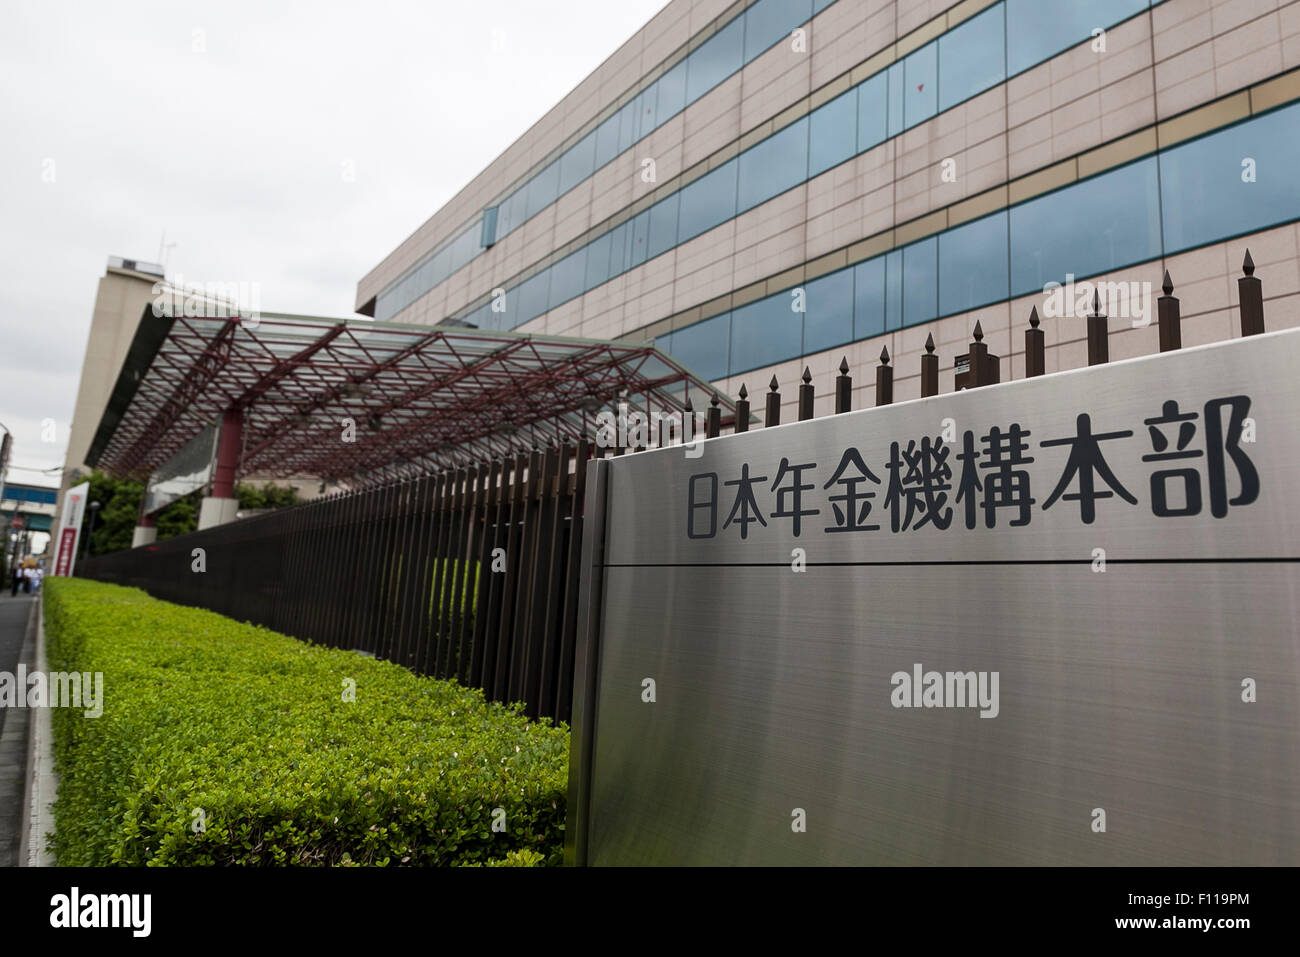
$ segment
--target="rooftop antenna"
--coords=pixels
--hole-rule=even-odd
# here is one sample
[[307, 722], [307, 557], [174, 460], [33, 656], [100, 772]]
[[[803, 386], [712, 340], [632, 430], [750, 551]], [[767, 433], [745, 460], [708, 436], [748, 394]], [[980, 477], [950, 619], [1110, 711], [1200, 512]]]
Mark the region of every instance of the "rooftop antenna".
[[177, 243], [166, 243], [166, 234], [164, 229], [161, 236], [158, 258], [158, 264], [163, 267], [164, 275], [166, 272], [166, 265], [170, 250], [178, 245]]

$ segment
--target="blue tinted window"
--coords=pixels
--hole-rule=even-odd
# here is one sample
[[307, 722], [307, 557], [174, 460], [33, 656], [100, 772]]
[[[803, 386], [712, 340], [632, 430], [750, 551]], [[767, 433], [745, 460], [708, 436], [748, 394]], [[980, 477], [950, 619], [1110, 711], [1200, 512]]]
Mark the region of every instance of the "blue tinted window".
[[584, 284], [586, 289], [592, 289], [604, 283], [611, 277], [610, 266], [610, 254], [613, 232], [608, 232], [588, 244], [588, 254]]
[[902, 132], [905, 127], [904, 120], [904, 107], [906, 83], [904, 75], [904, 62], [897, 62], [888, 69], [886, 76], [888, 90], [887, 129], [888, 137], [892, 138]]
[[480, 246], [485, 248], [493, 245], [496, 240], [496, 229], [498, 217], [498, 207], [490, 207], [485, 209], [481, 223], [481, 229]]
[[1013, 75], [1048, 59], [1076, 44], [1091, 39], [1091, 30], [1114, 24], [1146, 8], [1148, 0], [1056, 0], [1050, 3], [1043, 0], [1006, 0], [1009, 75]]
[[885, 279], [885, 267], [886, 257], [880, 256], [854, 266], [854, 340], [862, 339], [881, 334], [885, 331], [885, 310], [886, 302]]
[[903, 247], [903, 325], [912, 325], [928, 321], [937, 316], [937, 242], [934, 236]]
[[549, 269], [542, 272], [524, 282], [514, 290], [517, 312], [513, 319], [514, 325], [520, 325], [546, 312], [548, 305], [548, 286], [550, 275]]
[[640, 139], [639, 100], [634, 98], [618, 111], [616, 115], [619, 119], [620, 129], [618, 144], [618, 152], [621, 153], [632, 147], [631, 146]]
[[939, 237], [939, 315], [950, 315], [1008, 299], [1007, 213], [1002, 211], [942, 233]]
[[736, 194], [738, 161], [733, 159], [682, 189], [678, 229], [678, 242], [684, 242], [734, 217], [736, 210]]
[[861, 84], [857, 88], [858, 101], [857, 108], [857, 151], [863, 152], [887, 139], [888, 119], [888, 73], [880, 73]]
[[722, 378], [728, 374], [728, 360], [730, 315], [726, 313], [674, 331], [672, 335], [672, 355], [674, 359], [699, 376], [707, 380]]
[[649, 211], [648, 246], [647, 258], [653, 258], [670, 249], [676, 244], [678, 225], [678, 207], [681, 193], [675, 193], [655, 204]]
[[498, 223], [498, 236], [503, 237], [508, 234], [523, 223], [527, 215], [527, 193], [526, 188], [519, 188], [500, 207], [501, 211]]
[[527, 218], [531, 218], [556, 200], [559, 177], [559, 161], [555, 160], [535, 176], [528, 185], [528, 207]]
[[629, 268], [633, 267], [642, 263], [646, 260], [649, 246], [648, 228], [649, 224], [649, 210], [639, 214], [631, 221], [628, 246], [630, 255]]
[[1000, 4], [962, 24], [939, 39], [939, 110], [943, 111], [1005, 80], [1005, 56], [1004, 7]]
[[931, 43], [911, 54], [903, 61], [904, 71], [904, 127], [909, 128], [934, 115], [937, 110], [937, 43]]
[[849, 342], [854, 338], [854, 270], [846, 269], [812, 281], [805, 286], [805, 309], [802, 354], [811, 354]]
[[611, 244], [608, 274], [610, 278], [620, 274], [630, 268], [631, 254], [629, 238], [632, 230], [632, 222], [627, 222], [615, 228], [610, 234]]
[[1012, 208], [1010, 214], [1012, 296], [1042, 289], [1047, 282], [1064, 281], [1067, 273], [1081, 276], [1094, 275], [1159, 257], [1161, 250], [1158, 216], [1156, 157], [1151, 157]]
[[836, 0], [814, 0], [814, 13], [819, 13]]
[[793, 29], [812, 17], [812, 0], [760, 0], [746, 11], [743, 18], [746, 22], [744, 60], [748, 62], [781, 39], [789, 36]]
[[739, 156], [739, 183], [738, 212], [742, 212], [783, 192], [807, 178], [808, 146], [808, 118], [804, 117]]
[[633, 102], [636, 104], [639, 118], [639, 136], [644, 137], [656, 129], [658, 124], [657, 115], [657, 86], [653, 84], [640, 93]]
[[595, 168], [599, 169], [619, 155], [620, 114], [616, 112], [600, 124], [596, 131]]
[[810, 117], [810, 140], [809, 177], [815, 176], [851, 158], [857, 152], [857, 125], [858, 95], [856, 90], [851, 90], [813, 111]]
[[[1300, 105], [1269, 113], [1252, 121], [1168, 150], [1160, 159], [1165, 254], [1175, 252], [1300, 217], [1300, 180], [1295, 173], [1300, 151]], [[1249, 168], [1242, 164], [1252, 159], [1254, 181], [1242, 181]]]
[[551, 266], [549, 270], [551, 274], [548, 299], [551, 308], [567, 301], [584, 292], [587, 249], [583, 247]]
[[684, 60], [662, 75], [656, 83], [658, 89], [657, 116], [660, 123], [664, 122], [682, 110], [686, 104], [686, 88], [687, 62]]
[[560, 159], [561, 167], [559, 178], [558, 195], [562, 195], [591, 176], [595, 168], [595, 135], [593, 131], [572, 146]]
[[739, 17], [703, 44], [688, 57], [687, 102], [693, 102], [742, 66], [743, 17]]
[[791, 309], [792, 299], [786, 292], [732, 310], [731, 367], [732, 374], [772, 364], [799, 355], [802, 343], [802, 314]]
[[902, 250], [892, 250], [885, 258], [885, 304], [886, 330], [891, 331], [900, 328], [902, 323], [903, 276]]

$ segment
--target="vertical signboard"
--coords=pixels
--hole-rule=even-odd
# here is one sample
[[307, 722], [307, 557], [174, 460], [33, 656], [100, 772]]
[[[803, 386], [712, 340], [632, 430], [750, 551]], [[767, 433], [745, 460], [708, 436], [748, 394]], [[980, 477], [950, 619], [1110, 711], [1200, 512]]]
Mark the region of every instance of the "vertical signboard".
[[1300, 384], [1300, 330], [1291, 330], [708, 440], [699, 456], [668, 448], [594, 463], [587, 548], [571, 775], [571, 861], [594, 864], [1272, 865], [1300, 863]]
[[53, 574], [59, 576], [71, 576], [75, 563], [82, 520], [90, 486], [88, 481], [69, 489], [65, 496], [63, 508], [56, 535], [56, 556]]

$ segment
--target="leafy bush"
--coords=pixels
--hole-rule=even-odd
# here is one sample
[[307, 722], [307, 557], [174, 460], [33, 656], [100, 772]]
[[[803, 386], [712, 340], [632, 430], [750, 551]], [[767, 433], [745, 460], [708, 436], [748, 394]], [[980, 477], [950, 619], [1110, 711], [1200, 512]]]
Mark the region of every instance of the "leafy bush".
[[[562, 852], [568, 746], [567, 728], [526, 721], [521, 707], [487, 703], [480, 691], [412, 674], [397, 665], [307, 643], [205, 611], [157, 601], [138, 590], [78, 579], [51, 579], [45, 589], [45, 624], [51, 670], [104, 673], [103, 716], [93, 720], [70, 708], [53, 709], [55, 754], [61, 776], [52, 849], [60, 865], [448, 865], [528, 866], [559, 863]], [[355, 701], [345, 701], [347, 680], [355, 681]]]

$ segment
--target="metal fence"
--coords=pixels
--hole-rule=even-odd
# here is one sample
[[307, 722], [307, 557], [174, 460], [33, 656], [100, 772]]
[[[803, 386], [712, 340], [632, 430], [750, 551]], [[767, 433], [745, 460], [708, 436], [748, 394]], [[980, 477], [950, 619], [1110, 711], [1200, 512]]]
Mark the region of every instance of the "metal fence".
[[570, 717], [584, 485], [591, 444], [583, 442], [485, 464], [330, 496], [305, 504], [82, 562], [76, 571], [80, 576], [142, 588], [160, 599], [204, 608], [323, 645], [355, 649], [426, 674], [482, 688], [490, 700], [525, 702], [527, 715], [565, 721]]

